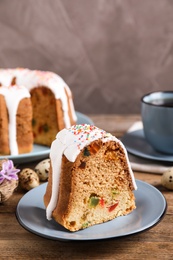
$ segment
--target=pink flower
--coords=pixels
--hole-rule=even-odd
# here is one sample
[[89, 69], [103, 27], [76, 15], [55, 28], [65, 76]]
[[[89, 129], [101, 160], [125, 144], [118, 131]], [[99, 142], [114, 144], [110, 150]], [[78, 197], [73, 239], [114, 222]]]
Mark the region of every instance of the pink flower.
[[14, 168], [13, 161], [11, 160], [7, 160], [9, 161], [5, 161], [2, 165], [2, 170], [0, 172], [0, 185], [5, 179], [9, 180], [9, 181], [13, 179], [18, 180], [18, 177], [17, 173], [21, 170]]

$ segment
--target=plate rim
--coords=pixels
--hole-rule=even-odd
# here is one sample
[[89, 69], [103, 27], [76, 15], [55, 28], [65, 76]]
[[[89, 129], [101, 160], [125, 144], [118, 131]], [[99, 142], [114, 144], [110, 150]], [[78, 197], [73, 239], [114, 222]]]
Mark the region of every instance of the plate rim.
[[26, 153], [17, 155], [6, 155], [0, 156], [0, 160], [7, 159], [11, 160], [16, 164], [27, 163], [32, 162], [46, 158], [49, 154], [50, 150], [50, 147], [42, 145], [37, 144], [33, 144], [33, 149], [38, 148], [42, 150], [36, 152], [32, 151], [30, 153]]
[[[143, 129], [138, 129], [133, 131], [127, 132], [122, 136], [121, 140], [124, 145], [129, 153], [130, 153], [141, 158], [146, 159], [157, 161], [168, 162], [172, 162], [173, 160], [173, 155], [159, 153], [158, 151], [154, 151], [154, 150], [151, 146], [146, 140], [144, 134]], [[137, 137], [138, 136], [142, 137], [143, 142], [147, 145], [157, 154], [161, 156], [161, 157], [155, 155], [151, 155], [147, 153], [145, 153], [138, 149], [132, 147], [127, 144], [126, 139], [129, 138], [133, 137], [133, 138]]]
[[[29, 192], [36, 192], [36, 188], [38, 190], [41, 185], [45, 185], [45, 189], [47, 184], [48, 183], [44, 183], [28, 192], [20, 199], [16, 208], [16, 217], [19, 223], [23, 228], [32, 233], [41, 237], [42, 237], [53, 240], [66, 241], [95, 241], [111, 239], [115, 239], [132, 235], [136, 234], [141, 233], [150, 229], [157, 225], [163, 218], [165, 215], [167, 208], [167, 202], [165, 197], [157, 188], [150, 184], [146, 182], [137, 179], [136, 181], [138, 186], [142, 185], [145, 187], [147, 187], [152, 190], [155, 194], [156, 196], [156, 193], [160, 195], [160, 199], [162, 199], [163, 207], [157, 219], [156, 219], [151, 223], [145, 224], [145, 227], [139, 229], [134, 232], [131, 231], [117, 236], [115, 234], [114, 236], [100, 237], [92, 238], [94, 237], [86, 238], [88, 237], [80, 238], [82, 237], [78, 238], [73, 237], [67, 238], [60, 236], [61, 235], [54, 237], [56, 236], [47, 235], [43, 233], [34, 230], [26, 225], [20, 215], [19, 212], [21, 205], [21, 204], [26, 197], [24, 196], [28, 196]], [[102, 225], [106, 225], [106, 223], [111, 223], [111, 221], [115, 221], [116, 219], [101, 224], [95, 225], [97, 226]], [[71, 232], [67, 230], [63, 230], [69, 234], [80, 232], [80, 230], [75, 232]], [[93, 228], [91, 227], [90, 227], [86, 229], [88, 230], [89, 228]], [[81, 231], [85, 231], [85, 228], [84, 230]], [[57, 231], [61, 232], [60, 230]], [[138, 191], [133, 191], [136, 192]]]

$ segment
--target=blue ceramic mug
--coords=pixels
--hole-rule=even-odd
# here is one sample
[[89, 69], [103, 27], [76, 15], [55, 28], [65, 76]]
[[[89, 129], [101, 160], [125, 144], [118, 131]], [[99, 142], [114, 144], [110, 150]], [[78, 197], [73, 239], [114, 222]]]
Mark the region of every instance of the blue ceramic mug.
[[141, 113], [145, 137], [149, 144], [156, 150], [163, 153], [169, 154], [173, 154], [173, 91], [162, 91], [158, 92], [154, 92], [144, 95], [141, 99]]

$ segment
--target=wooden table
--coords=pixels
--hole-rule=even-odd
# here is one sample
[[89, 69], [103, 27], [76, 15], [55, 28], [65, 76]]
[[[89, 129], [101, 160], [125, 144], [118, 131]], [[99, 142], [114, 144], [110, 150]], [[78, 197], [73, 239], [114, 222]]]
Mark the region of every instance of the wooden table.
[[[165, 216], [159, 224], [148, 230], [138, 234], [117, 239], [95, 241], [71, 242], [53, 241], [36, 235], [25, 230], [18, 222], [15, 215], [16, 207], [20, 199], [24, 194], [24, 192], [18, 189], [6, 203], [0, 205], [0, 259], [72, 259], [119, 259], [173, 259], [173, 234], [172, 230], [173, 226], [173, 192], [167, 190], [161, 186], [161, 176], [148, 173], [143, 173], [135, 172], [135, 176], [136, 178], [147, 182], [153, 185], [161, 191], [167, 199], [168, 205], [167, 211]], [[120, 138], [123, 134], [135, 121], [140, 120], [140, 116], [136, 115], [128, 115], [124, 116], [118, 115], [90, 115], [96, 125], [114, 134]], [[35, 162], [26, 166], [33, 167], [37, 163]], [[27, 165], [20, 165], [21, 168]]]

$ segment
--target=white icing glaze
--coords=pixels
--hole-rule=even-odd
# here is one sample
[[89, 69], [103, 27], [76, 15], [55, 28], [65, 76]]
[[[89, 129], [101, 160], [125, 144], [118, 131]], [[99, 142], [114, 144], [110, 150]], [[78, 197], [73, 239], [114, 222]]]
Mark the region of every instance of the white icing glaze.
[[[67, 97], [65, 91], [68, 91], [73, 120], [75, 121], [77, 120], [72, 100], [71, 90], [70, 89], [61, 77], [56, 74], [52, 72], [48, 72], [42, 71], [19, 68], [17, 69], [0, 69], [0, 82], [3, 88], [1, 86], [1, 93], [6, 95], [6, 99], [8, 103], [9, 117], [11, 118], [10, 122], [11, 122], [9, 129], [10, 135], [10, 143], [11, 155], [15, 155], [18, 154], [16, 146], [17, 145], [16, 140], [16, 123], [14, 119], [14, 116], [19, 103], [23, 96], [23, 92], [21, 93], [15, 94], [14, 91], [16, 87], [11, 91], [7, 91], [11, 84], [12, 80], [16, 77], [16, 82], [15, 82], [17, 86], [23, 86], [27, 88], [27, 92], [36, 87], [45, 86], [49, 88], [54, 94], [56, 99], [60, 99], [62, 103], [62, 107], [64, 114], [64, 119], [65, 127], [68, 128], [70, 127], [70, 119], [68, 113], [68, 102]], [[19, 91], [22, 88], [24, 87], [19, 87]], [[5, 87], [6, 87], [6, 90], [2, 90]], [[7, 97], [7, 92], [8, 92], [9, 97]], [[15, 107], [13, 106], [15, 102]]]
[[26, 87], [13, 85], [13, 86], [6, 87], [2, 86], [0, 88], [0, 95], [1, 93], [4, 97], [6, 102], [7, 110], [8, 108], [9, 120], [9, 131], [8, 129], [9, 135], [9, 143], [11, 154], [12, 155], [17, 155], [18, 153], [18, 147], [16, 137], [17, 136], [16, 129], [16, 117], [18, 106], [20, 102], [23, 98], [29, 98], [30, 96], [29, 91], [25, 88]]
[[96, 127], [85, 124], [86, 125], [79, 125], [73, 126], [68, 129], [64, 129], [57, 134], [56, 138], [53, 142], [51, 146], [50, 155], [52, 166], [52, 193], [50, 201], [46, 210], [47, 218], [49, 220], [51, 219], [53, 210], [55, 209], [57, 202], [61, 168], [62, 159], [63, 153], [69, 161], [74, 162], [81, 150], [95, 140], [101, 139], [103, 142], [114, 141], [119, 143], [123, 150], [125, 154], [128, 165], [129, 170], [133, 184], [135, 190], [137, 188], [133, 172], [132, 172], [131, 168], [126, 149], [120, 140], [105, 131], [100, 129]]
[[21, 85], [26, 87], [29, 91], [33, 88], [40, 86], [45, 86], [49, 88], [54, 94], [56, 98], [56, 99], [60, 99], [62, 102], [64, 114], [64, 118], [65, 126], [66, 128], [70, 127], [70, 120], [68, 114], [68, 104], [67, 97], [64, 90], [66, 90], [68, 93], [70, 97], [70, 102], [73, 120], [75, 121], [77, 120], [72, 100], [71, 90], [60, 76], [52, 72], [46, 71], [32, 70], [20, 68], [16, 68], [18, 69], [0, 69], [0, 83], [5, 86], [10, 86], [12, 81], [15, 76], [16, 80], [16, 85]]

